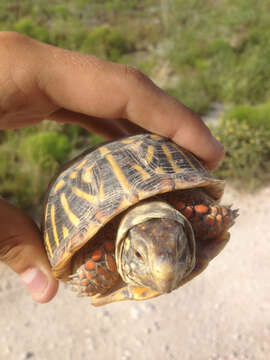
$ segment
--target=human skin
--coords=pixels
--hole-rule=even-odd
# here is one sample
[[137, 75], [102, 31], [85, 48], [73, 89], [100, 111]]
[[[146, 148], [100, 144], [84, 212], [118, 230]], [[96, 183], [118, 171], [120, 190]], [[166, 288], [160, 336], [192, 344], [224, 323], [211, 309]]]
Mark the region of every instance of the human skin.
[[[170, 138], [176, 143], [186, 148], [200, 158], [210, 170], [214, 169], [224, 156], [224, 148], [212, 135], [198, 115], [156, 86], [152, 81], [139, 71], [133, 68], [99, 59], [95, 57], [55, 47], [13, 32], [0, 32], [0, 129], [14, 129], [37, 124], [46, 119], [68, 123], [76, 123], [92, 132], [96, 133], [107, 139], [113, 139], [143, 131], [150, 131]], [[57, 292], [58, 283], [51, 274], [50, 267], [42, 242], [40, 231], [31, 219], [20, 210], [0, 199], [0, 259], [20, 275], [35, 301], [42, 303], [50, 301]]]

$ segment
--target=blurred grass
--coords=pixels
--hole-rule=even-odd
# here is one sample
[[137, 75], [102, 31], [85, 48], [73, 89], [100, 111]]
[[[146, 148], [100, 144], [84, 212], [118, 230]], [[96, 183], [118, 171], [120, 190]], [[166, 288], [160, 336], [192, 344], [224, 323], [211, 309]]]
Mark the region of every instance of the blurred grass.
[[[217, 175], [247, 184], [247, 188], [253, 188], [268, 181], [264, 175], [268, 170], [269, 141], [267, 139], [270, 121], [269, 117], [270, 85], [270, 33], [269, 20], [270, 2], [266, 0], [224, 0], [216, 2], [209, 0], [144, 0], [71, 0], [67, 3], [57, 0], [50, 0], [46, 2], [39, 0], [0, 0], [0, 30], [13, 30], [30, 36], [53, 45], [96, 55], [103, 58], [137, 67], [147, 74], [159, 85], [186, 105], [201, 114], [207, 114], [213, 103], [225, 104], [231, 108], [213, 130], [224, 144], [227, 150], [227, 156]], [[75, 125], [55, 124], [46, 121], [41, 125], [21, 130], [0, 133], [0, 191], [2, 196], [25, 208], [40, 203], [48, 182], [59, 166], [85, 148], [102, 140]]]
[[270, 3], [266, 1], [242, 0], [235, 1], [225, 0], [217, 2], [192, 0], [187, 2], [183, 0], [175, 0], [170, 2], [173, 15], [171, 15], [171, 30], [169, 30], [169, 36], [174, 39], [174, 46], [169, 55], [175, 70], [179, 75], [179, 88], [180, 94], [187, 83], [192, 82], [193, 86], [193, 92], [189, 92], [189, 97], [186, 101], [187, 105], [194, 102], [193, 97], [195, 93], [203, 94], [201, 104], [195, 105], [202, 114], [207, 110], [205, 103], [205, 97], [208, 103], [214, 102], [238, 104], [257, 104], [269, 100], [270, 78], [270, 65], [269, 61], [270, 49], [269, 37], [270, 33], [269, 20]]
[[0, 193], [2, 197], [7, 199], [14, 204], [25, 209], [30, 209], [41, 205], [43, 196], [50, 181], [61, 165], [77, 155], [83, 150], [88, 147], [93, 146], [103, 141], [99, 136], [90, 134], [76, 125], [65, 125], [44, 121], [42, 124], [28, 128], [17, 130], [2, 132], [0, 144]]
[[223, 144], [226, 150], [226, 156], [220, 167], [215, 171], [215, 175], [220, 178], [229, 179], [238, 189], [252, 191], [258, 190], [263, 185], [270, 182], [270, 104], [266, 104], [255, 107], [247, 106], [238, 106], [228, 110], [216, 125], [212, 126], [212, 130], [215, 135]]

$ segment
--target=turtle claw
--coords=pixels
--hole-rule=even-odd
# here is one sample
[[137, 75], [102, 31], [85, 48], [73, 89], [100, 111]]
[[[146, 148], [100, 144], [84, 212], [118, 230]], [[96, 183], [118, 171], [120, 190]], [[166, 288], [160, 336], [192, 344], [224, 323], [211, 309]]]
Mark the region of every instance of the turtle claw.
[[234, 225], [235, 224], [235, 220], [240, 214], [239, 213], [239, 209], [236, 209], [232, 210], [232, 219], [233, 219], [231, 223], [230, 227]]

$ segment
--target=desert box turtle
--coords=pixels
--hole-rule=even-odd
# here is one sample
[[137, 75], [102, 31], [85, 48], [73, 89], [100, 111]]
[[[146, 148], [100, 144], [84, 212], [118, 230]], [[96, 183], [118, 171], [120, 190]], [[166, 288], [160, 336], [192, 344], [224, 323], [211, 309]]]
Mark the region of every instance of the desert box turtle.
[[85, 152], [65, 166], [50, 184], [45, 202], [42, 229], [46, 249], [55, 277], [67, 283], [82, 296], [91, 296], [93, 305], [102, 305], [116, 301], [132, 299], [142, 300], [168, 293], [182, 285], [200, 273], [207, 265], [209, 261], [219, 253], [229, 239], [228, 229], [233, 225], [238, 210], [232, 210], [230, 206], [222, 206], [218, 203], [223, 193], [225, 184], [223, 180], [213, 178], [197, 158], [168, 139], [154, 134], [142, 134], [102, 144]]

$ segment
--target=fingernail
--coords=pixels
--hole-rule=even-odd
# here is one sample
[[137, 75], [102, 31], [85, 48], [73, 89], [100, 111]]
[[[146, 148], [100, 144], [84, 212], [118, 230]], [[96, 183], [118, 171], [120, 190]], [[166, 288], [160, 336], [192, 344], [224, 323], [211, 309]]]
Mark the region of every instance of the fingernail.
[[30, 268], [21, 274], [21, 278], [32, 295], [33, 294], [41, 294], [44, 292], [48, 285], [48, 279], [45, 274], [38, 269], [36, 268]]

